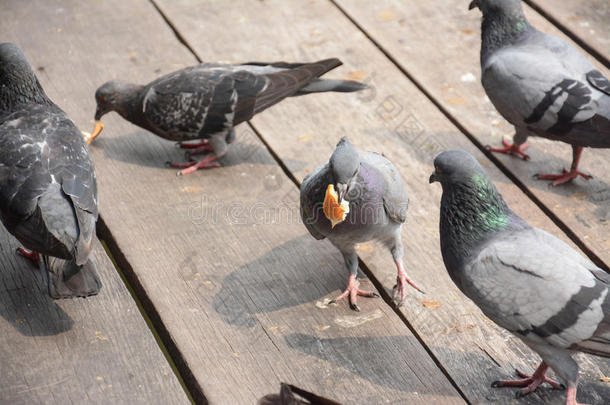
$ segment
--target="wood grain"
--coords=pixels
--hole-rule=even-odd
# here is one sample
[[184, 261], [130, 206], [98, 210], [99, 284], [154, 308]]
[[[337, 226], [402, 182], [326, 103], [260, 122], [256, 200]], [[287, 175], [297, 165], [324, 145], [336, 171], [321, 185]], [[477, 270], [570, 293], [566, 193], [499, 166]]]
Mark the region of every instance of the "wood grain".
[[[283, 173], [256, 135], [246, 126], [239, 128], [237, 140], [223, 160], [224, 167], [179, 178], [163, 165], [167, 159], [181, 160], [182, 154], [172, 145], [112, 115], [103, 118], [107, 128], [91, 147], [98, 174], [100, 194], [100, 212], [121, 255], [146, 294], [169, 335], [169, 345], [173, 345], [197, 381], [188, 388], [200, 392], [210, 403], [251, 404], [285, 381], [344, 403], [465, 403], [397, 314], [381, 300], [361, 300], [362, 313], [351, 312], [345, 304], [327, 307], [322, 303], [344, 289], [347, 276], [338, 252], [327, 243], [312, 240], [298, 221], [298, 189]], [[163, 73], [195, 63], [194, 57], [182, 46], [151, 4], [146, 1], [63, 2], [38, 0], [3, 14], [2, 34], [19, 43], [35, 66], [45, 66], [40, 79], [50, 95], [64, 107], [81, 127], [89, 125], [94, 111], [93, 92], [103, 82], [114, 77], [143, 83]], [[199, 25], [222, 27], [214, 15], [200, 15]]]
[[610, 3], [606, 0], [589, 0], [585, 2], [573, 0], [527, 0], [527, 2], [541, 11], [547, 16], [555, 20], [571, 33], [593, 50], [603, 61], [607, 68], [610, 62]]
[[[338, 0], [336, 3], [357, 22], [414, 80], [482, 145], [498, 145], [502, 137], [512, 138], [514, 128], [499, 115], [485, 94], [480, 82], [479, 52], [480, 46], [480, 10], [467, 11], [467, 5], [449, 0], [442, 0], [434, 2], [383, 0], [376, 2]], [[570, 145], [530, 136], [528, 152], [532, 160], [527, 162], [505, 155], [495, 154], [502, 164], [526, 186], [528, 190], [568, 227], [583, 244], [608, 267], [610, 263], [610, 167], [607, 163], [609, 151], [602, 149], [585, 149], [581, 163], [583, 171], [594, 174], [592, 181], [577, 180], [563, 187], [550, 187], [548, 182], [534, 179], [536, 173], [560, 172], [561, 168], [570, 166], [572, 154]], [[532, 24], [545, 32], [565, 37], [553, 26], [524, 4], [526, 14]], [[608, 70], [598, 64], [599, 68], [608, 76]]]
[[[474, 154], [487, 169], [512, 208], [531, 222], [567, 240], [564, 234], [511, 182], [464, 137], [358, 29], [327, 1], [293, 1], [237, 2], [226, 8], [222, 2], [158, 1], [159, 6], [192, 48], [205, 60], [313, 60], [337, 55], [346, 65], [326, 76], [365, 80], [372, 88], [360, 94], [324, 94], [287, 100], [255, 118], [252, 123], [298, 181], [309, 171], [328, 158], [339, 138], [346, 134], [360, 149], [383, 152], [399, 167], [411, 197], [410, 211], [403, 237], [407, 252], [406, 265], [409, 272], [427, 291], [426, 296], [411, 292], [402, 313], [455, 381], [473, 403], [509, 403], [515, 396], [510, 390], [493, 390], [488, 386], [496, 377], [510, 377], [515, 366], [533, 371], [537, 358], [517, 340], [495, 326], [458, 292], [444, 270], [438, 246], [438, 205], [441, 188], [428, 185], [434, 155], [446, 148], [462, 148]], [[387, 290], [394, 284], [396, 274], [388, 251], [372, 244], [364, 244], [359, 251], [376, 278]], [[580, 396], [598, 405], [609, 390], [597, 381], [609, 368], [603, 360], [585, 358], [580, 362], [584, 369]], [[544, 390], [518, 403], [564, 403], [563, 393]], [[417, 57], [426, 58], [425, 50], [419, 49]], [[200, 24], [213, 18], [214, 24]]]
[[129, 293], [101, 245], [96, 241], [93, 256], [98, 265], [103, 287], [99, 295], [90, 298], [54, 301], [48, 296], [46, 283], [39, 271], [31, 262], [15, 254], [18, 243], [4, 228], [0, 228], [0, 377], [0, 403], [5, 404], [188, 404], [189, 400]]

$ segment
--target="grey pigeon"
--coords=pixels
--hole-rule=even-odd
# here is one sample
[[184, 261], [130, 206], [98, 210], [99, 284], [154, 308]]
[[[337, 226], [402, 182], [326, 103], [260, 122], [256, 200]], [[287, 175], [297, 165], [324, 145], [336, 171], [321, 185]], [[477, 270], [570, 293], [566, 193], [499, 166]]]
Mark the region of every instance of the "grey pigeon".
[[571, 356], [574, 350], [610, 358], [610, 276], [568, 245], [549, 233], [531, 226], [509, 208], [479, 163], [468, 153], [461, 151], [448, 151], [440, 154], [434, 161], [435, 171], [430, 177], [430, 182], [440, 181], [443, 190], [440, 212], [440, 241], [442, 256], [448, 272], [457, 287], [477, 305], [494, 322], [513, 333], [542, 357], [542, 361], [532, 376], [517, 372], [523, 379], [512, 381], [496, 381], [494, 387], [523, 387], [519, 395], [529, 394], [544, 381], [559, 389], [560, 384], [547, 378], [545, 374], [550, 366], [567, 385], [567, 405], [576, 405], [578, 366]]
[[[234, 126], [250, 119], [256, 114], [288, 97], [320, 92], [350, 92], [364, 89], [365, 85], [352, 81], [319, 79], [321, 75], [341, 65], [341, 61], [333, 58], [312, 63], [300, 63], [292, 64], [280, 62], [270, 64], [257, 62], [235, 65], [205, 63], [177, 71], [161, 77], [146, 85], [138, 85], [116, 81], [106, 82], [96, 92], [97, 109], [95, 115], [96, 123], [109, 111], [116, 111], [125, 119], [166, 139], [180, 142], [200, 139], [199, 143], [181, 143], [180, 147], [191, 150], [187, 154], [189, 161], [182, 163], [170, 163], [174, 167], [185, 168], [177, 174], [188, 174], [198, 169], [219, 166], [216, 160], [226, 153], [227, 147], [235, 138]], [[193, 154], [211, 152], [198, 162], [192, 159]]]
[[[408, 200], [405, 186], [397, 169], [389, 160], [380, 154], [367, 152], [358, 152], [345, 136], [338, 143], [329, 161], [313, 170], [303, 181], [300, 190], [300, 207], [302, 220], [312, 236], [318, 240], [328, 238], [332, 244], [338, 248], [343, 255], [349, 276], [347, 289], [333, 301], [337, 301], [349, 296], [350, 309], [359, 310], [356, 296], [375, 297], [376, 293], [359, 290], [359, 283], [357, 279], [358, 259], [355, 248], [356, 244], [376, 240], [384, 244], [391, 252], [397, 267], [397, 283], [393, 291], [395, 299], [399, 305], [405, 300], [407, 283], [421, 291], [405, 272], [402, 261], [404, 251], [401, 239], [401, 228], [406, 219]], [[324, 212], [325, 193], [329, 185], [334, 186], [340, 203], [345, 199], [349, 204], [349, 212], [343, 221], [334, 226]]]
[[1, 43], [0, 48], [0, 218], [5, 226], [28, 250], [21, 248], [19, 252], [38, 263], [47, 277], [49, 293], [53, 298], [84, 297], [97, 294], [102, 286], [95, 265], [90, 255], [98, 212], [97, 188], [94, 167], [88, 149], [80, 132], [66, 114], [47, 97], [21, 50], [15, 44]]
[[304, 390], [293, 385], [284, 383], [281, 383], [281, 389], [279, 394], [270, 394], [265, 396], [259, 400], [258, 405], [342, 405], [339, 403]]
[[489, 98], [500, 114], [514, 126], [516, 131], [512, 145], [503, 140], [505, 148], [489, 148], [493, 151], [528, 157], [523, 151], [527, 146], [525, 142], [528, 136], [538, 136], [567, 143], [573, 147], [573, 160], [570, 171], [564, 169], [561, 174], [538, 174], [539, 179], [553, 180], [553, 185], [559, 185], [581, 176], [587, 180], [592, 177], [577, 170], [583, 147], [610, 148], [610, 82], [593, 65], [589, 60], [574, 48], [558, 38], [541, 32], [529, 24], [523, 13], [521, 0], [473, 0], [469, 8], [479, 7], [483, 14], [481, 56], [482, 83]]

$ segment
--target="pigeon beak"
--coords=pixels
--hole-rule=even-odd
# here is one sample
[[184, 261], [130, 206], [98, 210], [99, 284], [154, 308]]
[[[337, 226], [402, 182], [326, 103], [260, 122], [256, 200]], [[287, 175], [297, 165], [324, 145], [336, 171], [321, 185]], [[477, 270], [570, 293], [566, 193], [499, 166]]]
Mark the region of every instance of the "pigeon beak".
[[95, 120], [94, 124], [95, 124], [94, 128], [91, 135], [86, 140], [87, 145], [91, 144], [91, 143], [102, 131], [104, 127], [104, 125], [99, 120]]
[[479, 1], [480, 0], [473, 0], [469, 5], [468, 11], [469, 10], [471, 10], [475, 8], [480, 8]]
[[438, 179], [436, 175], [436, 173], [432, 173], [429, 178], [429, 183], [431, 184], [438, 181]]

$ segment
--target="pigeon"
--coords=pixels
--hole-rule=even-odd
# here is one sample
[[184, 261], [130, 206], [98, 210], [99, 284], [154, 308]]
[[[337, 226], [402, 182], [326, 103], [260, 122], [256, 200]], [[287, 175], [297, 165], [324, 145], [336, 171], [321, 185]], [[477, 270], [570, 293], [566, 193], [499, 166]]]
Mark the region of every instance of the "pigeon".
[[91, 252], [98, 212], [97, 186], [94, 166], [82, 134], [66, 114], [48, 98], [23, 53], [16, 45], [3, 42], [0, 46], [0, 218], [5, 227], [24, 247], [17, 251], [36, 262], [47, 279], [49, 295], [53, 298], [85, 297], [97, 294], [100, 290], [101, 284]]
[[610, 276], [568, 245], [554, 236], [527, 223], [509, 208], [479, 163], [469, 154], [463, 151], [454, 150], [443, 152], [434, 161], [435, 170], [428, 181], [441, 183], [443, 191], [440, 210], [440, 244], [444, 264], [453, 282], [469, 298], [495, 323], [513, 333], [542, 358], [540, 365], [531, 376], [518, 372], [521, 380], [494, 381], [492, 387], [523, 387], [518, 396], [532, 392], [545, 381], [555, 388], [566, 388], [545, 376], [549, 366], [567, 385], [567, 405], [576, 405], [578, 366], [571, 356], [573, 352], [582, 352], [610, 358]]
[[[187, 162], [174, 163], [168, 162], [169, 166], [182, 168], [178, 175], [187, 174], [201, 168], [219, 167], [217, 160], [226, 153], [227, 147], [235, 138], [234, 126], [250, 119], [255, 115], [287, 97], [322, 92], [351, 92], [365, 89], [365, 85], [354, 81], [319, 79], [320, 76], [342, 64], [340, 60], [333, 58], [311, 63], [289, 63], [283, 62], [269, 63], [253, 62], [237, 65], [205, 63], [179, 70], [159, 78], [144, 86], [117, 81], [110, 81], [98, 88], [95, 94], [97, 105], [95, 116], [96, 126], [89, 140], [90, 143], [101, 131], [100, 118], [107, 113], [115, 110], [125, 119], [166, 139], [179, 142], [181, 148], [187, 149]], [[207, 156], [198, 161], [192, 159], [192, 155], [208, 152]], [[201, 140], [197, 143], [185, 143], [192, 140]]]
[[260, 399], [258, 403], [260, 405], [341, 405], [340, 403], [317, 395], [290, 384], [281, 383], [281, 387], [280, 394], [269, 394]]
[[[358, 152], [346, 137], [341, 138], [328, 162], [318, 167], [305, 177], [300, 188], [300, 211], [303, 222], [311, 235], [318, 240], [326, 238], [342, 253], [349, 275], [347, 289], [331, 302], [336, 302], [348, 296], [350, 309], [358, 311], [357, 296], [378, 297], [377, 293], [360, 290], [357, 278], [358, 260], [355, 248], [356, 244], [376, 240], [384, 244], [391, 252], [397, 268], [397, 282], [393, 290], [393, 298], [398, 305], [402, 304], [406, 296], [406, 283], [423, 292], [406, 274], [402, 261], [404, 251], [401, 238], [401, 230], [407, 214], [408, 200], [405, 186], [397, 169], [389, 160], [380, 154], [368, 152]], [[347, 206], [337, 218], [328, 214], [327, 203], [332, 194], [336, 194], [335, 205], [339, 208]]]
[[525, 159], [530, 158], [522, 151], [528, 146], [525, 142], [528, 136], [538, 136], [567, 143], [573, 147], [573, 158], [570, 170], [565, 169], [559, 174], [537, 174], [537, 179], [552, 180], [554, 186], [568, 182], [580, 176], [588, 180], [591, 176], [577, 170], [583, 147], [610, 148], [610, 81], [581, 53], [560, 39], [542, 32], [531, 26], [524, 15], [520, 0], [475, 0], [470, 3], [470, 9], [477, 7], [482, 11], [482, 41], [480, 57], [482, 75], [481, 80], [488, 97], [501, 115], [515, 127], [514, 143], [510, 144], [503, 139], [504, 148], [487, 148], [492, 151], [521, 156]]

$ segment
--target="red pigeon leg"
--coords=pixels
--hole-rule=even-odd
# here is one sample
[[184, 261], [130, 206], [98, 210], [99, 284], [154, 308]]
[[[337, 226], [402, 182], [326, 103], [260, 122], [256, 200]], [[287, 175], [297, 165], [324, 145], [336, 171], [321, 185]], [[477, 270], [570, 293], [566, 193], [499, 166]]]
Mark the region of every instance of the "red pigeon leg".
[[563, 169], [561, 174], [537, 174], [536, 177], [542, 180], [553, 180], [552, 186], [557, 186], [568, 182], [580, 176], [587, 180], [591, 179], [592, 176], [583, 173], [577, 170], [583, 148], [584, 147], [579, 147], [573, 146], [573, 159], [570, 171]]
[[30, 260], [36, 264], [37, 267], [39, 264], [39, 256], [37, 252], [21, 247], [16, 249], [17, 253], [25, 258]]
[[397, 267], [398, 271], [397, 276], [397, 284], [393, 288], [393, 299], [395, 303], [400, 307], [405, 300], [406, 296], [407, 285], [410, 285], [421, 293], [426, 293], [411, 279], [410, 279], [405, 271], [401, 262], [397, 262]]
[[528, 143], [524, 143], [519, 145], [510, 143], [503, 138], [502, 137], [502, 142], [505, 148], [494, 148], [487, 145], [487, 150], [498, 153], [502, 153], [520, 157], [524, 160], [528, 160], [529, 156], [523, 151], [528, 147]]

